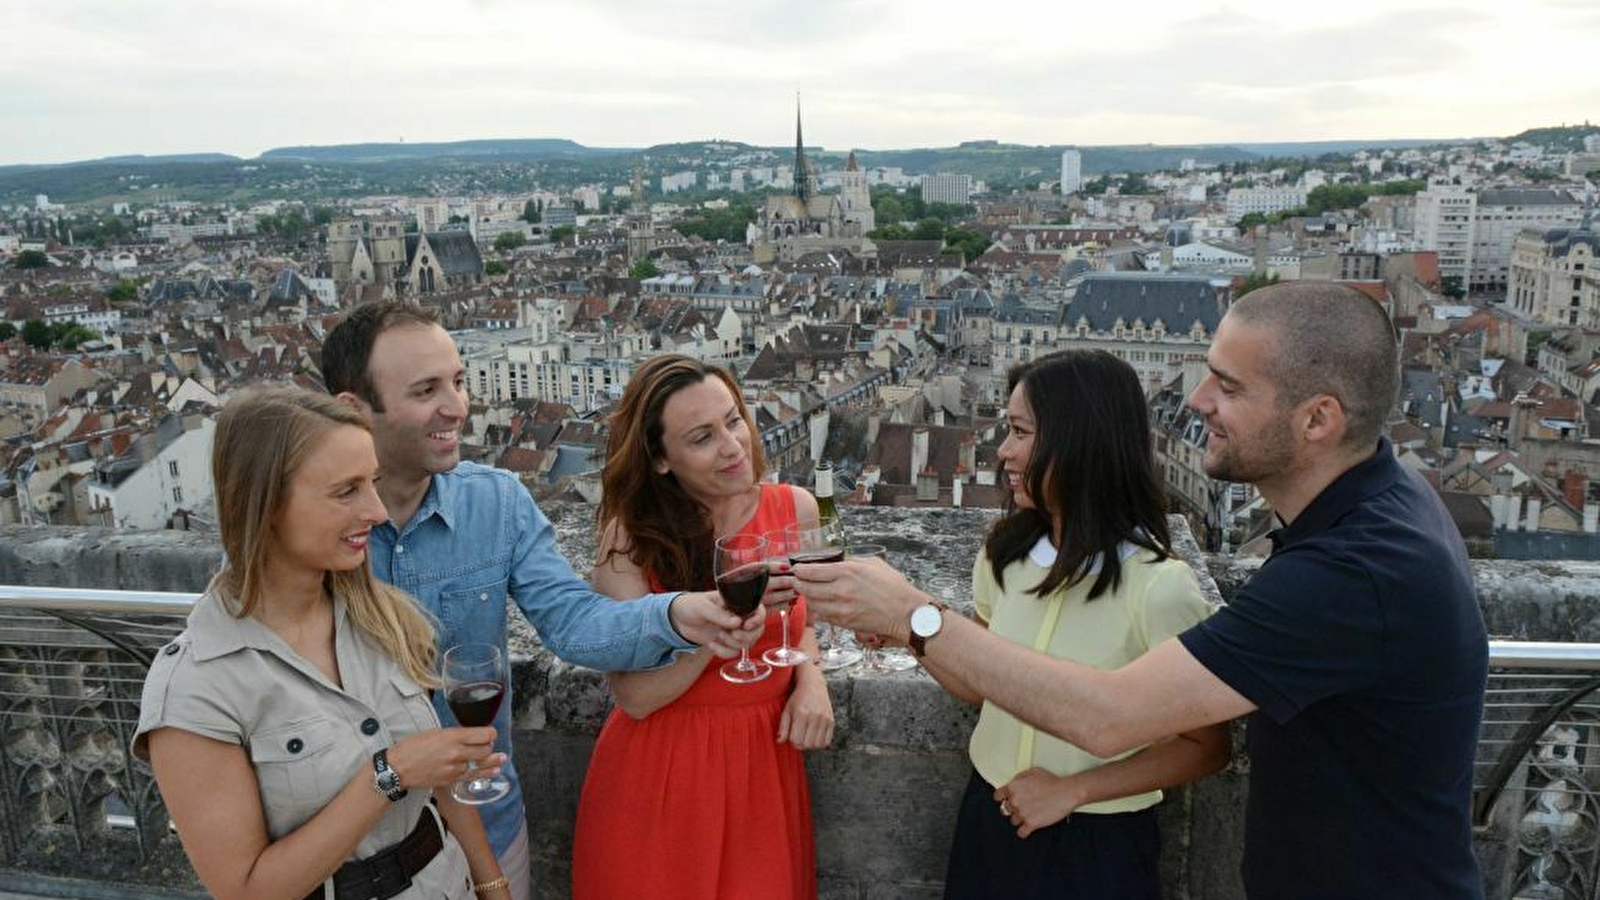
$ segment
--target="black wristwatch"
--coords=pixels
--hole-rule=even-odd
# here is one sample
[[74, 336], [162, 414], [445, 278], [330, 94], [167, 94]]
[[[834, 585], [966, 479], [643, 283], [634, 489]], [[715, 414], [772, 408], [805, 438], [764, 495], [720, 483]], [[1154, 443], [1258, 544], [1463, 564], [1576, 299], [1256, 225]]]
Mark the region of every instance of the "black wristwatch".
[[387, 749], [381, 749], [374, 753], [372, 759], [374, 771], [374, 789], [392, 802], [396, 802], [405, 797], [408, 792], [402, 787], [399, 773], [390, 767], [387, 758]]

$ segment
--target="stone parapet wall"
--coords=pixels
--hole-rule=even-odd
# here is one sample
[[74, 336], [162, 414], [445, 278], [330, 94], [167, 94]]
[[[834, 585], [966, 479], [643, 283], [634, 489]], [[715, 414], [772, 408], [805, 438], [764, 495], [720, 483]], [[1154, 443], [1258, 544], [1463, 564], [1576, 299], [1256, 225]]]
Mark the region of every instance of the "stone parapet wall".
[[[956, 805], [969, 771], [964, 749], [976, 713], [943, 693], [920, 669], [888, 676], [830, 675], [837, 719], [834, 747], [809, 755], [823, 898], [939, 897]], [[515, 748], [528, 803], [537, 897], [566, 897], [574, 813], [594, 738], [611, 706], [601, 674], [564, 664], [539, 648], [536, 637], [523, 626], [513, 634], [517, 695]], [[216, 544], [197, 536], [171, 532], [141, 533], [97, 529], [0, 527], [0, 583], [155, 590], [201, 590], [222, 557]], [[1164, 875], [1169, 899], [1243, 897], [1237, 874], [1248, 769], [1239, 758], [1227, 771], [1171, 795], [1161, 810], [1165, 838]], [[1481, 599], [1492, 634], [1518, 639], [1600, 641], [1600, 566], [1574, 563], [1511, 563], [1475, 563]], [[990, 516], [977, 511], [850, 509], [852, 540], [885, 543], [892, 561], [931, 592], [967, 608], [970, 568]], [[1215, 603], [1231, 594], [1259, 561], [1201, 556], [1180, 520], [1173, 519], [1181, 549]], [[0, 859], [0, 887], [43, 874], [112, 878], [113, 872], [86, 873], [64, 850], [35, 844], [25, 856]], [[593, 555], [593, 507], [554, 504], [545, 510], [556, 524], [562, 549], [582, 572]], [[159, 858], [163, 885], [197, 887], [189, 873], [173, 873], [169, 840]], [[1504, 868], [1492, 835], [1480, 849], [1487, 865]], [[129, 880], [152, 883], [147, 873]]]

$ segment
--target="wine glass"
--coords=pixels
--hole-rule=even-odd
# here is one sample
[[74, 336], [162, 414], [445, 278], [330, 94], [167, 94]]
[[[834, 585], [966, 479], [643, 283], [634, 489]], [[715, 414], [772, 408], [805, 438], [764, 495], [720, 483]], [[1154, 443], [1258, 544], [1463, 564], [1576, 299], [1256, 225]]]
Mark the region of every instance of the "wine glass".
[[[745, 620], [758, 609], [768, 581], [767, 557], [769, 552], [767, 539], [762, 535], [737, 534], [718, 538], [715, 543], [714, 574], [718, 590], [729, 610]], [[723, 665], [719, 671], [723, 678], [734, 683], [753, 683], [767, 678], [772, 672], [771, 666], [751, 660], [747, 648], [741, 648], [740, 659]]]
[[[505, 693], [506, 671], [503, 655], [499, 647], [489, 644], [469, 643], [450, 647], [444, 655], [442, 667], [447, 704], [459, 724], [470, 727], [483, 727], [493, 723]], [[472, 774], [477, 765], [469, 760], [467, 775], [451, 787], [451, 796], [459, 802], [471, 805], [481, 805], [500, 799], [511, 791], [509, 780], [499, 775], [488, 778], [475, 778]]]
[[[789, 560], [794, 564], [805, 562], [838, 562], [844, 559], [843, 546], [836, 524], [810, 528], [793, 527], [795, 538], [789, 550]], [[832, 624], [824, 622], [819, 640], [820, 657], [819, 662], [821, 668], [828, 671], [845, 667], [860, 661], [862, 656], [860, 651], [843, 645], [838, 631]]]
[[[784, 603], [778, 607], [781, 626], [781, 643], [779, 647], [769, 649], [762, 654], [762, 660], [774, 666], [791, 667], [808, 661], [810, 657], [804, 652], [791, 646], [789, 625], [790, 603]], [[793, 548], [798, 548], [798, 530], [794, 525], [786, 528], [770, 531], [765, 534], [768, 544], [768, 552], [771, 558], [786, 561]]]
[[[917, 665], [916, 659], [903, 649], [896, 647], [884, 648], [876, 637], [867, 644], [863, 667], [865, 671], [876, 674], [883, 674], [912, 668]], [[873, 557], [886, 560], [887, 550], [882, 544], [855, 544], [848, 547], [847, 556], [851, 558]]]

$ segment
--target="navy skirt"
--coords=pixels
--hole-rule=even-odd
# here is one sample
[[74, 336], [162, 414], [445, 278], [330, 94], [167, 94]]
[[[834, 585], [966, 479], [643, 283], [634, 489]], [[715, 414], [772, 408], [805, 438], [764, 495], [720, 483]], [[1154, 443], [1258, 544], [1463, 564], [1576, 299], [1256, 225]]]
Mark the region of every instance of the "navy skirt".
[[1079, 813], [1021, 839], [1007, 817], [1001, 814], [991, 786], [974, 770], [961, 803], [946, 875], [945, 900], [980, 900], [999, 897], [1020, 900], [1160, 900], [1159, 858], [1160, 840], [1155, 808], [1128, 813], [1103, 814]]

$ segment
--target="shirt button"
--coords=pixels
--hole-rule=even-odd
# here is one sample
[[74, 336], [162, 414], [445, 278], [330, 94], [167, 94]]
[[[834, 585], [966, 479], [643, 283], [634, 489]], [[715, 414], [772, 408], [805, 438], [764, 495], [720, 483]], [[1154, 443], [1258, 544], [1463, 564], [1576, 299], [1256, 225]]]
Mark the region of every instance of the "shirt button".
[[304, 745], [302, 740], [296, 737], [289, 740], [286, 745], [288, 752], [297, 754], [302, 750]]
[[180, 648], [178, 644], [174, 643], [168, 645], [163, 652], [167, 655], [172, 655], [178, 653]]
[[482, 592], [480, 595], [480, 601], [487, 601], [490, 595], [486, 592]]
[[402, 554], [406, 551], [403, 545], [397, 545], [394, 551], [398, 554]]
[[360, 728], [364, 735], [371, 736], [377, 733], [379, 729], [379, 722], [374, 718], [369, 717], [361, 723]]

